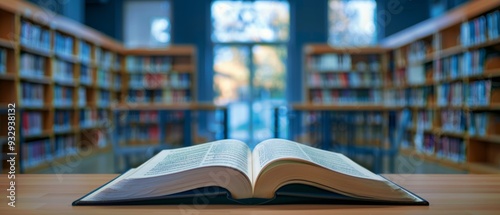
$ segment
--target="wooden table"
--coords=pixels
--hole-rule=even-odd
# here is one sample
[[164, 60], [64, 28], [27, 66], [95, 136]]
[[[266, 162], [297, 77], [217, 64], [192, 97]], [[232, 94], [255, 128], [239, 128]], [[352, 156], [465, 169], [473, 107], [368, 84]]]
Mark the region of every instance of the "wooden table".
[[500, 214], [500, 175], [383, 175], [428, 200], [432, 206], [364, 206], [342, 205], [287, 205], [261, 206], [217, 205], [191, 205], [182, 207], [177, 205], [161, 206], [71, 206], [72, 201], [105, 183], [117, 175], [105, 174], [73, 175], [69, 174], [61, 175], [16, 175], [16, 208], [12, 208], [7, 205], [8, 200], [6, 197], [7, 175], [1, 175], [0, 182], [1, 186], [0, 197], [0, 214], [6, 215], [17, 214], [104, 214], [108, 215], [137, 214], [151, 215], [156, 214], [285, 214], [335, 214], [421, 214], [425, 213], [442, 214]]

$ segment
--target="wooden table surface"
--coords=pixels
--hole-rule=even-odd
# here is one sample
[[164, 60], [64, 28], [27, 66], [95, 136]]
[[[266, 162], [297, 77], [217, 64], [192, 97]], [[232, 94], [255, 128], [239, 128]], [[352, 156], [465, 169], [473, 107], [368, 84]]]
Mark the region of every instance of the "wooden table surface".
[[111, 215], [138, 214], [150, 215], [155, 214], [260, 214], [298, 214], [302, 215], [315, 214], [425, 214], [500, 214], [500, 175], [406, 175], [402, 174], [383, 175], [429, 201], [431, 206], [384, 206], [322, 205], [271, 205], [265, 206], [221, 205], [186, 205], [182, 206], [174, 205], [140, 206], [70, 206], [73, 201], [117, 176], [110, 174], [102, 174], [74, 175], [70, 174], [58, 175], [42, 175], [28, 174], [26, 175], [16, 175], [16, 207], [12, 208], [7, 205], [6, 191], [8, 182], [7, 175], [1, 175], [0, 181], [1, 187], [0, 214], [6, 215], [17, 214], [102, 214]]

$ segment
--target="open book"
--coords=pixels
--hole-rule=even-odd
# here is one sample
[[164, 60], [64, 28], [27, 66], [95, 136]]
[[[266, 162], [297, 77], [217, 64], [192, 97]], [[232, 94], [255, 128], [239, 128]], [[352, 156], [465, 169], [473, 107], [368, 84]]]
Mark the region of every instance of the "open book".
[[[296, 202], [300, 203], [315, 202], [349, 202], [395, 204], [413, 204], [428, 205], [428, 202], [386, 179], [367, 170], [341, 154], [315, 148], [283, 139], [269, 139], [258, 144], [253, 151], [243, 142], [236, 140], [223, 140], [182, 148], [162, 151], [137, 168], [130, 170], [108, 183], [74, 202], [73, 205], [124, 204], [160, 204], [177, 203], [184, 201], [193, 203], [193, 197], [206, 196], [206, 200], [218, 203], [271, 204]], [[222, 202], [219, 197], [223, 198]]]

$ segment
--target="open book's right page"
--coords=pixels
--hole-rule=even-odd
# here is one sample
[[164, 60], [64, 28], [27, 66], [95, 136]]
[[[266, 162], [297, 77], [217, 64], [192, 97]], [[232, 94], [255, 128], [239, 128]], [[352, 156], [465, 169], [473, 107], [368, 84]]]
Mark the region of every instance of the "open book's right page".
[[352, 176], [377, 180], [385, 180], [385, 179], [367, 170], [341, 154], [326, 151], [283, 139], [269, 139], [258, 144], [253, 151], [253, 181], [255, 182], [262, 169], [274, 161], [285, 159], [298, 159], [308, 161], [324, 167], [328, 169]]

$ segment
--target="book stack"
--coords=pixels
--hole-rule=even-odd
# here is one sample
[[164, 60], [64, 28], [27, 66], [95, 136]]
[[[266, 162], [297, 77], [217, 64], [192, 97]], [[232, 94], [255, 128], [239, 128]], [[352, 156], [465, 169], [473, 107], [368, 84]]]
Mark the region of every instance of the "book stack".
[[60, 55], [71, 56], [73, 55], [73, 49], [74, 51], [73, 42], [73, 38], [67, 35], [61, 34], [63, 33], [56, 32], [55, 35], [55, 41], [54, 48], [56, 53]]
[[109, 118], [109, 114], [108, 110], [102, 109], [98, 109], [97, 112], [97, 119], [96, 121], [98, 125], [104, 125], [109, 124], [108, 122]]
[[74, 79], [73, 64], [68, 62], [56, 59], [53, 64], [53, 73], [52, 73], [54, 81], [58, 82], [59, 83], [74, 83]]
[[171, 70], [172, 59], [170, 57], [158, 56], [127, 56], [126, 61], [126, 65], [128, 73], [165, 73]]
[[32, 48], [41, 49], [47, 51], [51, 50], [50, 49], [50, 34], [49, 30], [41, 27], [40, 25], [34, 24], [25, 20], [21, 20], [21, 29], [20, 42], [21, 44]]
[[403, 107], [409, 105], [409, 103], [406, 95], [406, 91], [402, 89], [398, 89], [400, 90], [388, 90], [384, 91], [384, 105], [388, 107]]
[[24, 135], [37, 135], [42, 133], [43, 131], [42, 112], [23, 112], [22, 115], [22, 130]]
[[44, 85], [31, 83], [23, 82], [21, 84], [21, 96], [22, 94], [21, 101], [23, 106], [28, 107], [41, 107], [45, 105], [44, 98]]
[[[0, 74], [4, 74], [7, 73], [7, 50], [2, 48], [0, 48]], [[22, 61], [22, 56], [21, 58], [21, 63]]]
[[43, 140], [38, 140], [27, 142], [25, 142], [22, 146], [22, 158], [24, 167], [27, 168], [39, 165], [39, 164], [51, 159], [52, 152], [51, 148], [50, 139], [41, 139]]
[[71, 111], [67, 110], [56, 110], [54, 114], [54, 122], [53, 129], [54, 127], [54, 132], [64, 132], [69, 130], [72, 129], [71, 120], [72, 115]]
[[66, 135], [62, 136], [57, 136], [55, 139], [54, 156], [56, 157], [60, 157], [69, 155], [73, 154], [77, 152], [77, 149], [75, 137], [71, 135]]
[[20, 75], [23, 77], [31, 77], [29, 78], [38, 77], [45, 77], [45, 58], [40, 56], [33, 55], [28, 53], [21, 53], [20, 62]]
[[496, 11], [486, 14], [467, 22], [462, 23], [461, 28], [460, 36], [461, 44], [465, 47], [471, 46], [483, 43], [489, 40], [494, 40], [499, 38], [500, 20], [500, 13], [497, 9]]
[[441, 113], [441, 127], [442, 131], [449, 132], [457, 133], [461, 133], [465, 132], [466, 126], [466, 117], [463, 111], [461, 110], [442, 110]]
[[416, 151], [431, 155], [435, 153], [435, 149], [439, 138], [437, 136], [430, 134], [424, 134], [422, 139], [418, 138], [415, 139], [418, 141], [415, 141], [415, 147]]
[[437, 81], [448, 80], [452, 80], [464, 77], [467, 77], [475, 75], [483, 74], [484, 70], [484, 66], [486, 58], [486, 49], [481, 49], [479, 50], [466, 52], [460, 55], [455, 55], [445, 58], [441, 60], [436, 60], [434, 75], [434, 80]]
[[53, 100], [54, 102], [54, 106], [57, 107], [71, 107], [73, 104], [73, 88], [55, 85], [54, 88], [54, 98], [58, 98]]
[[146, 101], [146, 99], [145, 90], [130, 90], [128, 91], [128, 95], [127, 102], [130, 103], [142, 103]]

